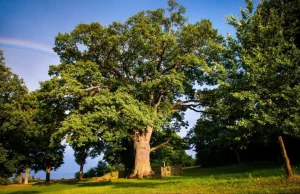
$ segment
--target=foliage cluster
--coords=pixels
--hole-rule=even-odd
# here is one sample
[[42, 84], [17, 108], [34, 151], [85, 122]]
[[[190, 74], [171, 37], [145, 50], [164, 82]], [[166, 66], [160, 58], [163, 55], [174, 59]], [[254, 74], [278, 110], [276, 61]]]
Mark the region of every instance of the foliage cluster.
[[227, 18], [228, 23], [236, 29], [236, 38], [228, 36], [226, 43], [226, 48], [223, 53], [224, 58], [222, 62], [225, 71], [216, 76], [217, 82], [217, 87], [204, 93], [208, 99], [209, 103], [195, 126], [190, 132], [190, 140], [198, 145], [197, 149], [199, 154], [203, 149], [214, 150], [230, 149], [237, 154], [237, 160], [240, 160], [239, 153], [248, 148], [249, 144], [266, 144], [274, 142], [280, 136], [299, 137], [300, 117], [299, 101], [300, 93], [300, 76], [299, 56], [300, 52], [299, 41], [299, 33], [298, 29], [300, 24], [299, 17], [300, 3], [296, 0], [289, 1], [277, 0], [264, 1], [258, 4], [255, 10], [252, 1], [247, 0], [247, 7], [242, 10], [240, 19], [230, 15]]

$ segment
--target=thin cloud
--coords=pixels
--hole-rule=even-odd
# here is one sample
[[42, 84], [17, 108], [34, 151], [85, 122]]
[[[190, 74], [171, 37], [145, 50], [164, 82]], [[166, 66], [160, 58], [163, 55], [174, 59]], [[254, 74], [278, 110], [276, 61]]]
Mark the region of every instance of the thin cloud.
[[6, 45], [14, 47], [22, 48], [30, 50], [32, 50], [49, 54], [54, 55], [55, 55], [55, 53], [52, 49], [51, 46], [47, 45], [40, 44], [33, 42], [23, 40], [8, 38], [0, 38], [0, 44]]

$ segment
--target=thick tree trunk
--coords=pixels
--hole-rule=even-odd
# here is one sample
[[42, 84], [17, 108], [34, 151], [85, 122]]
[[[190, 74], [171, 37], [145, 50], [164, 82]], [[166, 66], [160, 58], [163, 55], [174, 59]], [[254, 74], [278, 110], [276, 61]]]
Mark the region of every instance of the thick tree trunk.
[[49, 166], [47, 166], [45, 172], [46, 170], [46, 182], [50, 182], [50, 177], [51, 167]]
[[23, 180], [23, 170], [19, 170], [18, 173], [18, 184], [22, 184]]
[[80, 164], [79, 177], [78, 176], [79, 180], [82, 180], [83, 178], [83, 173], [84, 163], [82, 163]]
[[88, 150], [89, 149], [84, 149], [84, 152], [81, 157], [80, 162], [79, 174], [78, 179], [81, 180], [82, 180], [83, 176], [83, 169], [88, 153], [87, 154]]
[[29, 169], [27, 166], [25, 176], [24, 184], [28, 184], [29, 174]]
[[282, 154], [283, 160], [284, 158], [285, 166], [286, 174], [287, 178], [289, 178], [293, 177], [293, 174], [289, 159], [287, 154], [283, 140], [281, 136], [279, 136], [278, 139], [279, 139], [279, 143], [281, 148]]
[[85, 151], [82, 156], [80, 165], [79, 176], [79, 180], [82, 180], [83, 178], [83, 171], [84, 165], [86, 161], [87, 155], [87, 150], [83, 150]]
[[147, 127], [146, 132], [145, 132], [141, 134], [137, 132], [136, 133], [136, 134], [132, 136], [132, 139], [134, 143], [135, 155], [135, 164], [133, 173], [130, 176], [130, 178], [136, 177], [140, 178], [152, 176], [155, 174], [152, 170], [150, 163], [150, 141], [152, 133], [152, 129], [151, 127]]
[[238, 162], [238, 164], [241, 164], [241, 161], [240, 156], [237, 150], [238, 149], [233, 148], [235, 149], [233, 149]]

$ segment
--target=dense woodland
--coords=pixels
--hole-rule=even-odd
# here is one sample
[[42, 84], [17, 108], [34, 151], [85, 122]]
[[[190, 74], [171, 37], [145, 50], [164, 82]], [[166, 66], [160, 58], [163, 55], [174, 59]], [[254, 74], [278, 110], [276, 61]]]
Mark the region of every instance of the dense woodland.
[[[80, 167], [76, 176], [79, 179], [90, 176], [101, 176], [106, 170], [130, 170], [129, 178], [154, 176], [151, 166], [161, 166], [163, 161], [172, 164], [214, 166], [252, 161], [275, 161], [285, 164], [288, 177], [294, 176], [288, 163], [299, 162], [300, 133], [300, 0], [265, 0], [254, 6], [252, 0], [246, 0], [246, 7], [241, 10], [241, 17], [227, 16], [228, 24], [235, 28], [236, 34], [223, 37], [212, 26], [210, 20], [204, 19], [192, 24], [185, 16], [185, 8], [173, 0], [169, 0], [167, 9], [162, 9], [142, 11], [129, 18], [123, 23], [115, 22], [107, 26], [95, 22], [90, 24], [79, 24], [73, 31], [56, 35], [54, 50], [60, 58], [60, 64], [49, 66], [49, 80], [41, 82], [39, 90], [29, 92], [23, 80], [6, 66], [3, 52], [0, 50], [0, 177], [4, 180], [16, 174], [22, 184], [23, 173], [27, 174], [24, 183], [27, 184], [29, 169], [36, 171], [42, 170], [46, 172], [46, 181], [50, 181], [51, 170], [57, 170], [63, 163], [64, 150], [66, 146], [62, 142], [66, 141], [74, 150], [75, 161]], [[183, 114], [188, 110], [192, 110], [199, 118], [195, 126], [191, 126], [188, 136], [183, 138], [176, 133], [188, 125]], [[84, 174], [83, 170], [87, 157], [95, 157], [104, 154], [104, 161], [100, 161], [97, 167]], [[184, 152], [189, 149], [196, 149], [196, 161]]]

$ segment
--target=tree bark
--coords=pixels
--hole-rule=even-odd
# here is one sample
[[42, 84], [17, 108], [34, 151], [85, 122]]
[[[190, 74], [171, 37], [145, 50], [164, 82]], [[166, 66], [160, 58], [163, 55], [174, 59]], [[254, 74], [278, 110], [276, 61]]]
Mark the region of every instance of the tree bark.
[[83, 170], [84, 164], [81, 163], [80, 166], [79, 175], [78, 179], [81, 180], [83, 179]]
[[18, 184], [22, 184], [23, 180], [23, 169], [21, 170], [19, 170], [18, 175]]
[[28, 184], [29, 174], [29, 169], [27, 166], [25, 176], [24, 184]]
[[48, 166], [46, 168], [46, 182], [50, 182], [50, 176], [51, 168], [52, 167]]
[[293, 177], [293, 174], [289, 159], [285, 148], [284, 142], [281, 136], [279, 136], [278, 139], [279, 139], [279, 143], [281, 148], [282, 154], [283, 159], [284, 159], [286, 174], [287, 178], [289, 178]]
[[137, 178], [149, 177], [154, 175], [154, 173], [152, 170], [150, 163], [150, 141], [153, 129], [151, 127], [147, 127], [146, 131], [144, 133], [140, 134], [140, 133], [136, 131], [135, 135], [131, 136], [134, 143], [135, 155], [135, 164], [133, 173], [130, 176], [130, 178], [139, 177]]
[[80, 167], [79, 174], [79, 178], [78, 176], [79, 180], [81, 180], [83, 179], [83, 170], [85, 162], [86, 162], [87, 154], [88, 151], [85, 149], [81, 159]]
[[241, 164], [241, 161], [240, 156], [237, 150], [238, 149], [233, 148], [235, 149], [233, 149], [238, 162], [238, 164]]

